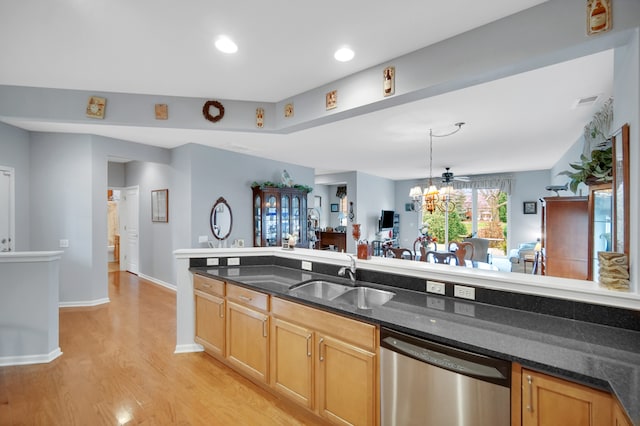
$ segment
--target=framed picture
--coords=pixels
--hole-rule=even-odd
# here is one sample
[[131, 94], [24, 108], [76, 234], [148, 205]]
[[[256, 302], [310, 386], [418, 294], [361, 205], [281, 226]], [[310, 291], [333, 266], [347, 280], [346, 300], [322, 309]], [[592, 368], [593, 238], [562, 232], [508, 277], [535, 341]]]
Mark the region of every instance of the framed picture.
[[320, 196], [314, 196], [314, 207], [319, 208], [323, 207], [322, 206], [322, 197]]
[[168, 189], [163, 189], [159, 190], [151, 190], [152, 214], [152, 222], [168, 222]]
[[158, 120], [167, 120], [168, 118], [168, 105], [166, 104], [155, 104], [155, 119]]
[[326, 110], [328, 110], [336, 108], [337, 104], [337, 90], [333, 90], [333, 91], [327, 93], [326, 96]]
[[339, 205], [337, 203], [333, 203], [329, 206], [331, 207], [331, 212], [338, 212], [339, 210]]
[[87, 117], [93, 118], [104, 119], [106, 104], [106, 98], [99, 97], [95, 96], [91, 96], [88, 101], [87, 105], [86, 112]]
[[393, 95], [395, 92], [395, 66], [389, 66], [383, 70], [383, 93], [384, 97]]
[[287, 118], [293, 117], [294, 113], [294, 107], [292, 103], [289, 103], [285, 105], [284, 110], [284, 117]]
[[523, 202], [523, 213], [526, 214], [537, 214], [537, 201], [527, 201]]

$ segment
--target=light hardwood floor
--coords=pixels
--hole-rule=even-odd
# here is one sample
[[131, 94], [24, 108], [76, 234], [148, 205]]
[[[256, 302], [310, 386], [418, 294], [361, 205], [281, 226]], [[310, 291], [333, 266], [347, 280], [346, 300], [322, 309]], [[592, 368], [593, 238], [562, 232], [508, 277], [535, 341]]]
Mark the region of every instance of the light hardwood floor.
[[109, 272], [109, 304], [91, 308], [62, 309], [60, 313], [60, 345], [63, 355], [50, 363], [24, 366], [0, 367], [0, 425], [108, 425], [131, 424], [158, 425], [298, 425], [319, 423], [315, 417], [273, 396], [204, 353], [175, 354], [175, 293], [125, 272]]

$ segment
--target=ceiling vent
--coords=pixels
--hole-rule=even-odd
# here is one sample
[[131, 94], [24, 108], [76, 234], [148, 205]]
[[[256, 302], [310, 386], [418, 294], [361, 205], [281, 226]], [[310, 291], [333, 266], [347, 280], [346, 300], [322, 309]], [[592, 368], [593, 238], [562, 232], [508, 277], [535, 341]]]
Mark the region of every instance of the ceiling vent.
[[584, 97], [586, 98], [581, 98], [576, 101], [575, 102], [572, 108], [574, 108], [593, 105], [599, 98], [599, 95], [593, 95], [595, 96]]

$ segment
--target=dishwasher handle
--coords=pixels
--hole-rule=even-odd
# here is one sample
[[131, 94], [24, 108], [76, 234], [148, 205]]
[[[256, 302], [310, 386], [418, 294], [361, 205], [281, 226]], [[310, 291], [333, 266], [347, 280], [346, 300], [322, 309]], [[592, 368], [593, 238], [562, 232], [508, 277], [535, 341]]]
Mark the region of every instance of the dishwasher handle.
[[492, 358], [458, 349], [388, 330], [384, 329], [381, 332], [381, 346], [392, 351], [405, 355], [418, 361], [426, 363], [457, 373], [510, 388], [511, 362]]

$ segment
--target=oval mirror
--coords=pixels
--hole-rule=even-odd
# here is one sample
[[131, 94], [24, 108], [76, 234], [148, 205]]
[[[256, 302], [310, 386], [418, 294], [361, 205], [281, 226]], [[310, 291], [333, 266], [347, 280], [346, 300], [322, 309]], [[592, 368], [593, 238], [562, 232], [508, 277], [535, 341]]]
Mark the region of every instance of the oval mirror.
[[232, 212], [226, 200], [221, 196], [216, 202], [212, 208], [210, 218], [210, 226], [214, 237], [219, 240], [223, 240], [229, 237], [232, 227]]

